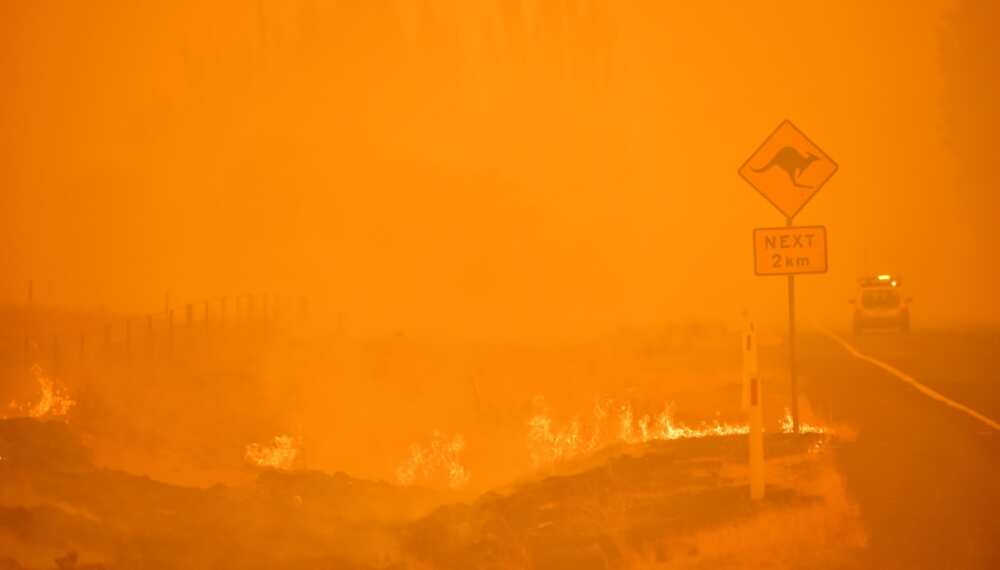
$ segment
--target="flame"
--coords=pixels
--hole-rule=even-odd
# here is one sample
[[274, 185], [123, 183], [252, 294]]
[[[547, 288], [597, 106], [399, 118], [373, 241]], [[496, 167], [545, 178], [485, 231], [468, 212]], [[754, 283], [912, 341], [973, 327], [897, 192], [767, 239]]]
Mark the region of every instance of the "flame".
[[459, 456], [464, 449], [465, 443], [464, 437], [460, 434], [450, 438], [440, 432], [434, 431], [430, 443], [426, 446], [415, 443], [410, 446], [408, 456], [398, 467], [396, 471], [396, 480], [403, 485], [411, 485], [419, 481], [423, 482], [430, 481], [442, 475], [445, 479], [449, 488], [458, 489], [467, 484], [470, 478], [470, 473], [461, 462]]
[[563, 461], [578, 455], [590, 452], [598, 448], [602, 439], [602, 424], [607, 416], [611, 402], [598, 402], [594, 408], [589, 437], [585, 438], [581, 435], [581, 424], [578, 418], [572, 418], [565, 430], [553, 430], [553, 419], [544, 413], [538, 413], [529, 420], [529, 451], [533, 465], [537, 467]]
[[21, 404], [12, 401], [9, 407], [19, 413], [31, 418], [60, 417], [65, 417], [76, 402], [69, 396], [67, 391], [55, 383], [37, 363], [29, 370], [39, 385], [41, 395], [39, 401], [33, 405], [27, 403]]
[[591, 451], [596, 447], [593, 437], [583, 444], [580, 435], [580, 425], [577, 419], [572, 420], [566, 430], [554, 432], [552, 428], [552, 419], [547, 416], [539, 414], [529, 420], [529, 447], [532, 463], [537, 466], [559, 462], [571, 458], [577, 454]]
[[272, 444], [264, 444], [252, 443], [246, 446], [245, 458], [247, 462], [260, 467], [282, 470], [291, 470], [301, 451], [301, 439], [288, 435], [279, 435], [274, 437]]
[[[582, 437], [583, 430], [579, 418], [572, 418], [565, 429], [555, 429], [553, 419], [544, 413], [535, 414], [529, 421], [529, 450], [532, 462], [536, 468], [560, 462], [596, 450], [603, 442], [603, 434], [608, 432], [601, 427], [608, 415], [608, 409], [614, 407], [613, 402], [606, 402], [595, 406], [589, 429], [589, 437]], [[637, 418], [630, 403], [617, 405], [617, 440], [629, 444], [645, 443], [650, 441], [746, 434], [750, 431], [747, 425], [724, 423], [717, 421], [694, 427], [676, 423], [674, 419], [674, 404], [668, 404], [662, 412], [656, 415], [645, 414]]]
[[[794, 423], [790, 409], [786, 407], [785, 411], [785, 415], [781, 422], [780, 428], [783, 433], [794, 433]], [[826, 433], [826, 429], [822, 427], [802, 422], [799, 423], [799, 433], [804, 434], [822, 434]]]
[[[595, 407], [590, 427], [585, 430], [579, 418], [572, 418], [564, 429], [557, 429], [552, 418], [544, 413], [535, 414], [528, 422], [528, 443], [531, 460], [536, 468], [557, 463], [594, 451], [604, 443], [613, 443], [613, 439], [606, 442], [602, 441], [602, 424], [607, 416], [608, 409], [615, 406], [609, 401]], [[704, 422], [695, 427], [677, 423], [674, 418], [675, 405], [669, 402], [661, 413], [654, 415], [647, 414], [637, 417], [630, 403], [624, 403], [617, 406], [617, 441], [629, 444], [639, 444], [654, 441], [739, 435], [749, 434], [749, 425], [726, 423], [716, 420], [710, 423]], [[829, 433], [825, 427], [800, 422], [799, 433], [814, 434]], [[787, 408], [780, 424], [781, 433], [793, 433], [791, 413]], [[584, 431], [589, 431], [589, 437], [582, 436]]]
[[671, 402], [665, 407], [664, 411], [654, 417], [647, 415], [642, 416], [635, 424], [638, 430], [632, 429], [633, 415], [630, 404], [623, 405], [620, 417], [622, 425], [622, 440], [628, 443], [642, 443], [659, 440], [674, 440], [679, 439], [746, 434], [750, 431], [748, 425], [723, 423], [716, 420], [712, 423], [704, 423], [696, 428], [674, 423], [674, 406]]

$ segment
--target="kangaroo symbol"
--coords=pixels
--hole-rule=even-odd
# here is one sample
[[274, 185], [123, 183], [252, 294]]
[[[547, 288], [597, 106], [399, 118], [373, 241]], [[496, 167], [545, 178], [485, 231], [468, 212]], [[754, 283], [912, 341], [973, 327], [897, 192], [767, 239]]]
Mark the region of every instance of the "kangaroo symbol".
[[811, 153], [804, 156], [796, 149], [789, 146], [785, 146], [778, 151], [774, 156], [766, 165], [759, 169], [750, 167], [755, 172], [761, 173], [771, 169], [775, 166], [785, 171], [788, 175], [792, 183], [795, 187], [808, 189], [810, 186], [803, 185], [798, 182], [798, 178], [812, 162], [818, 160], [818, 157]]

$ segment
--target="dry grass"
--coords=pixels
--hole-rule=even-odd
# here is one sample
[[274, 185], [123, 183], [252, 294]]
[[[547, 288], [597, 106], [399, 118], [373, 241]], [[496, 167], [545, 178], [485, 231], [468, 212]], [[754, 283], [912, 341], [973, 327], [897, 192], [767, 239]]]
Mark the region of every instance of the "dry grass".
[[[866, 545], [867, 537], [860, 521], [857, 509], [847, 497], [842, 480], [826, 453], [805, 458], [801, 457], [769, 465], [772, 484], [792, 485], [798, 492], [816, 497], [817, 501], [809, 505], [788, 507], [765, 502], [756, 516], [748, 520], [699, 532], [679, 540], [675, 537], [642, 552], [628, 552], [625, 568], [632, 570], [645, 570], [767, 568], [837, 568]], [[802, 476], [803, 468], [808, 474]]]

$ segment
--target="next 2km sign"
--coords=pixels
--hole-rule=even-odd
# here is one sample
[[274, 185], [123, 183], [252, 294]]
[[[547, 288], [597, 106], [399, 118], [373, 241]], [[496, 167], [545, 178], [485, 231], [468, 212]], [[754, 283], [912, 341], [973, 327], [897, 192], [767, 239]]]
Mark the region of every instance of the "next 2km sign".
[[756, 275], [785, 275], [823, 273], [827, 272], [827, 245], [826, 228], [822, 226], [807, 226], [799, 227], [788, 226], [782, 227], [753, 229], [755, 271]]

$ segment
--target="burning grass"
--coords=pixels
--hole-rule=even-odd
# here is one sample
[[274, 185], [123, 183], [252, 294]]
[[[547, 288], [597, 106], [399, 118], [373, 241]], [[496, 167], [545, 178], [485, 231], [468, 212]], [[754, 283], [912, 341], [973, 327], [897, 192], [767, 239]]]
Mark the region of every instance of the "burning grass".
[[[589, 417], [582, 420], [578, 417], [571, 418], [562, 428], [557, 427], [556, 423], [547, 413], [537, 413], [528, 422], [528, 444], [531, 461], [535, 468], [545, 467], [587, 454], [614, 443], [639, 444], [659, 441], [740, 435], [746, 435], [750, 430], [746, 424], [726, 422], [716, 419], [710, 422], [702, 422], [694, 426], [687, 425], [676, 420], [676, 404], [668, 403], [660, 413], [637, 415], [631, 403], [618, 403], [610, 399], [598, 401]], [[827, 434], [826, 427], [801, 422], [799, 433], [808, 434]], [[778, 426], [781, 433], [794, 433], [790, 412], [786, 408], [786, 414]]]
[[410, 446], [408, 456], [396, 469], [396, 481], [403, 485], [412, 485], [416, 483], [435, 483], [443, 480], [448, 488], [456, 490], [465, 486], [469, 481], [471, 474], [461, 461], [460, 456], [465, 446], [465, 438], [460, 434], [451, 437], [436, 431], [426, 445], [415, 443]]
[[279, 435], [274, 437], [271, 443], [264, 444], [258, 443], [252, 443], [246, 446], [245, 457], [247, 462], [258, 467], [280, 470], [291, 470], [296, 464], [301, 452], [301, 438], [289, 435]]
[[65, 418], [76, 403], [69, 395], [67, 391], [47, 374], [40, 365], [36, 364], [30, 368], [30, 373], [38, 385], [40, 393], [38, 401], [34, 404], [28, 403], [19, 403], [15, 401], [10, 402], [9, 407], [14, 416], [28, 417], [40, 419], [57, 418]]
[[[828, 429], [821, 426], [800, 421], [798, 433], [807, 434], [821, 434], [828, 433]], [[794, 422], [790, 408], [785, 408], [785, 414], [781, 421], [780, 426], [782, 433], [795, 433]]]

